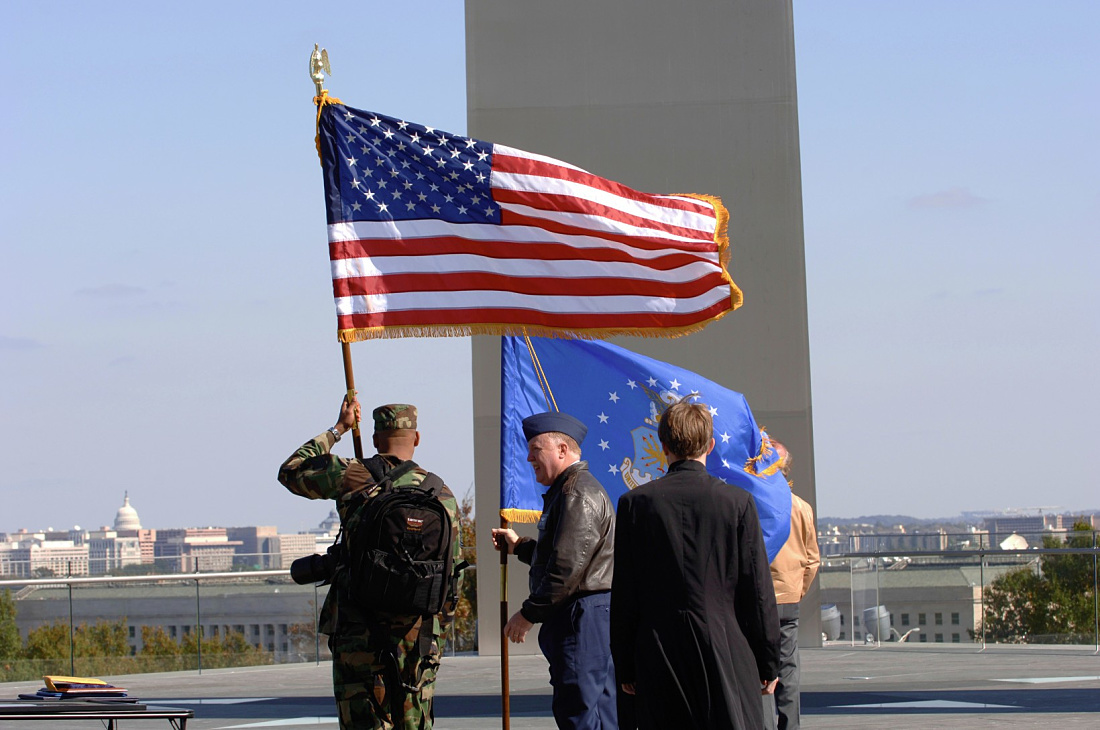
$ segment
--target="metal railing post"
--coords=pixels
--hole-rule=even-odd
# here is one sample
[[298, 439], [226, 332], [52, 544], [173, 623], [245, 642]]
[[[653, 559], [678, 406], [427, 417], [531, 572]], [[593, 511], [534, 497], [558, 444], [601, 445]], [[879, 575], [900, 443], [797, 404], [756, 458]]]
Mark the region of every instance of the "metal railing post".
[[855, 595], [854, 587], [855, 575], [855, 560], [848, 559], [850, 578], [849, 584], [850, 592], [850, 611], [848, 631], [851, 645], [855, 647], [855, 616], [856, 612], [854, 595]]
[[319, 591], [316, 582], [314, 585], [314, 615], [313, 632], [315, 636], [315, 662], [318, 666], [320, 662], [320, 642], [319, 637], [320, 633], [318, 629], [319, 625]]
[[[882, 645], [881, 628], [881, 620], [879, 616], [879, 606], [883, 605], [881, 601], [881, 588], [879, 568], [880, 564], [880, 559], [876, 557], [873, 560], [875, 579], [875, 589], [874, 614], [876, 623], [874, 636], [876, 648]], [[888, 614], [887, 620], [892, 624]], [[866, 632], [866, 626], [864, 626], [864, 632]], [[888, 632], [887, 639], [890, 638]]]
[[68, 591], [69, 625], [70, 630], [69, 634], [70, 644], [70, 675], [76, 676], [75, 663], [75, 627], [72, 590], [74, 590], [70, 581], [67, 585]]
[[986, 650], [986, 626], [984, 608], [985, 610], [985, 588], [984, 575], [985, 553], [980, 551], [979, 555], [980, 559], [980, 590], [981, 612], [980, 616], [981, 624], [981, 651]]
[[1100, 581], [1098, 581], [1098, 571], [1097, 534], [1094, 530], [1093, 535], [1094, 586], [1093, 592], [1094, 598], [1094, 654], [1100, 654], [1100, 597], [1098, 589], [1100, 586]]
[[196, 596], [196, 624], [195, 629], [197, 653], [197, 661], [198, 673], [201, 674], [202, 668], [202, 636], [201, 614], [200, 591], [200, 582], [199, 578], [195, 578]]

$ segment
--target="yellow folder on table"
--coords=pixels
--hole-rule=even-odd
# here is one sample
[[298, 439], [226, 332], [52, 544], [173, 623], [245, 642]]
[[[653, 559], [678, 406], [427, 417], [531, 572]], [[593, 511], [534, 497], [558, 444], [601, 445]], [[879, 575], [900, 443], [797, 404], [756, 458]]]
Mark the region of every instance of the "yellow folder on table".
[[66, 676], [54, 675], [44, 675], [43, 678], [48, 689], [52, 691], [61, 691], [66, 688], [76, 685], [86, 686], [91, 685], [96, 686], [109, 687], [108, 683], [103, 680], [96, 678]]

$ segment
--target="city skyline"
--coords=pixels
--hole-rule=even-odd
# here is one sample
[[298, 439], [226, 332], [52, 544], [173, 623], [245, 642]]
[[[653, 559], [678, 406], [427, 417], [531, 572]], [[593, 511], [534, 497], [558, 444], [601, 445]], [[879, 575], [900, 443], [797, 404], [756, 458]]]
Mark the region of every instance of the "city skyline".
[[[335, 423], [343, 383], [326, 251], [322, 182], [313, 141], [315, 112], [306, 61], [315, 41], [328, 49], [334, 72], [327, 86], [347, 103], [460, 133], [466, 131], [463, 14], [461, 3], [422, 4], [414, 18], [394, 3], [331, 3], [322, 17], [313, 7], [289, 2], [161, 6], [44, 2], [10, 7], [0, 37], [12, 47], [49, 50], [0, 82], [9, 103], [0, 114], [5, 172], [0, 209], [5, 265], [0, 272], [0, 436], [12, 455], [0, 481], [0, 497], [12, 527], [81, 524], [127, 489], [149, 524], [273, 524], [290, 531], [308, 529], [327, 517], [333, 503], [295, 498], [275, 481], [277, 467], [298, 445]], [[1100, 53], [1091, 37], [1100, 6], [1073, 0], [1042, 7], [1023, 1], [902, 4], [847, 0], [826, 4], [794, 1], [818, 515], [908, 513], [916, 518], [983, 507], [1060, 503], [1069, 511], [1089, 508], [1095, 489], [1059, 469], [1066, 456], [1086, 452], [1100, 434], [1092, 416], [1100, 396], [1087, 363], [1099, 361], [1096, 230], [1098, 209], [1095, 69]], [[418, 404], [423, 440], [416, 459], [443, 477], [461, 499], [473, 482], [469, 340], [440, 338], [364, 342], [352, 347], [363, 407], [394, 401]], [[746, 308], [764, 283], [738, 280], [738, 241], [732, 241], [732, 277], [745, 291]]]
[[[14, 536], [23, 533], [30, 534], [45, 532], [59, 533], [73, 531], [108, 531], [141, 529], [146, 530], [198, 529], [250, 527], [274, 527], [281, 530], [282, 526], [275, 524], [266, 525], [222, 524], [211, 522], [190, 524], [152, 525], [142, 522], [136, 526], [130, 525], [119, 526], [119, 521], [127, 507], [132, 518], [141, 521], [138, 506], [132, 503], [127, 492], [110, 521], [94, 523], [86, 522], [77, 522], [71, 525], [19, 526], [0, 525], [0, 535]], [[303, 532], [314, 533], [333, 519], [337, 512], [334, 504], [325, 516], [314, 525]], [[298, 534], [297, 529], [280, 534]]]
[[[984, 520], [995, 518], [1058, 515], [1065, 517], [1083, 516], [1087, 517], [1100, 516], [1100, 508], [1088, 508], [1077, 510], [1065, 510], [1057, 506], [1036, 507], [1009, 507], [977, 509], [953, 514], [945, 514], [926, 517], [896, 513], [837, 515], [820, 514], [817, 520], [819, 524], [835, 521], [851, 522], [856, 520], [888, 517], [903, 520], [907, 519], [919, 522], [955, 522], [979, 527]], [[97, 531], [107, 530], [112, 531], [118, 530], [118, 520], [127, 506], [134, 518], [140, 519], [139, 505], [133, 505], [127, 492], [110, 523], [78, 523], [68, 526], [51, 525], [31, 527], [22, 524], [17, 527], [0, 524], [0, 535], [14, 536], [22, 533], [31, 534], [42, 532]], [[336, 506], [332, 506], [327, 514], [314, 525], [301, 530], [290, 529], [278, 524], [223, 524], [215, 522], [201, 522], [190, 524], [152, 525], [142, 522], [137, 529], [150, 530], [206, 529], [228, 529], [250, 527], [273, 527], [281, 534], [317, 534], [319, 530], [336, 518]]]

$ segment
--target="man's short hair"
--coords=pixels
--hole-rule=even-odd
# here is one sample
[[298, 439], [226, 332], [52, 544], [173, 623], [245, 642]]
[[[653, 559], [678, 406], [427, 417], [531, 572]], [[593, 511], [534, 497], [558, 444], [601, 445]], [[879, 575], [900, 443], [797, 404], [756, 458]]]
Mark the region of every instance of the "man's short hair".
[[555, 445], [561, 442], [565, 444], [569, 452], [580, 458], [581, 454], [581, 448], [575, 439], [565, 433], [552, 431], [544, 433]]
[[661, 417], [658, 427], [658, 435], [662, 444], [672, 455], [685, 459], [693, 459], [705, 454], [711, 442], [713, 431], [713, 424], [710, 410], [705, 404], [688, 402], [682, 399], [668, 408]]

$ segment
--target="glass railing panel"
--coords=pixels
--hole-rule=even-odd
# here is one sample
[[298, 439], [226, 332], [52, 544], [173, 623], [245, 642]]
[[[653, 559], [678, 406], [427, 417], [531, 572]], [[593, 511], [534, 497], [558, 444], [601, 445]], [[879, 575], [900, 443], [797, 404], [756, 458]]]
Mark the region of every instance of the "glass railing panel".
[[822, 636], [824, 644], [850, 643], [854, 641], [852, 630], [852, 561], [844, 558], [823, 556], [818, 575], [819, 586]]
[[853, 559], [850, 563], [851, 581], [851, 603], [852, 639], [854, 643], [863, 643], [872, 644], [881, 639], [880, 629], [881, 621], [879, 615], [881, 600], [879, 594], [879, 575], [880, 559], [873, 557]]
[[987, 557], [984, 575], [980, 632], [987, 645], [1099, 645], [1097, 593], [1097, 552], [1093, 548], [1094, 536], [1090, 533], [1069, 533], [1061, 535], [1040, 535], [1039, 546], [1008, 555], [993, 553]]
[[1039, 547], [1015, 549], [926, 551], [905, 553], [889, 549], [894, 545], [880, 541], [863, 543], [883, 550], [876, 553], [831, 554], [823, 558], [820, 582], [823, 632], [826, 640], [885, 647], [907, 645], [967, 645], [976, 650], [985, 646], [1054, 645], [1100, 649], [1100, 600], [1098, 596], [1098, 557], [1094, 533], [1050, 535], [1038, 535]]
[[[92, 676], [159, 671], [190, 670], [289, 662], [320, 661], [331, 658], [323, 636], [316, 634], [317, 607], [324, 601], [328, 586], [295, 585], [283, 571], [268, 571], [265, 575], [252, 572], [211, 577], [207, 575], [161, 577], [157, 579], [74, 579], [67, 584], [51, 583], [0, 587], [0, 670], [3, 681], [34, 679], [46, 674]], [[5, 620], [5, 609], [15, 617]]]

